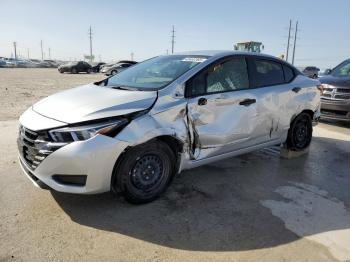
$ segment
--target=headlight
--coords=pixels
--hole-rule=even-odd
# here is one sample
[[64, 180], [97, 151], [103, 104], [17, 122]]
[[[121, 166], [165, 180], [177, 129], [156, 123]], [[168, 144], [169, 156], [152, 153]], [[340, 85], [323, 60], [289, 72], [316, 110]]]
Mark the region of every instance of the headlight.
[[112, 121], [89, 125], [73, 127], [62, 128], [49, 131], [50, 135], [55, 142], [62, 142], [66, 143], [69, 142], [86, 140], [98, 134], [110, 136], [115, 136], [119, 132], [122, 127], [128, 123], [128, 120], [124, 119], [120, 119], [122, 120]]

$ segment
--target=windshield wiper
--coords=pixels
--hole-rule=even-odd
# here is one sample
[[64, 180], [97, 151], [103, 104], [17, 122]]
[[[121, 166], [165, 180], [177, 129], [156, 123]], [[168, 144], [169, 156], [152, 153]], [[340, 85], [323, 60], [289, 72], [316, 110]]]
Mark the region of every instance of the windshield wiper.
[[109, 86], [110, 88], [115, 89], [125, 90], [134, 91], [138, 91], [138, 89], [133, 87], [123, 86]]

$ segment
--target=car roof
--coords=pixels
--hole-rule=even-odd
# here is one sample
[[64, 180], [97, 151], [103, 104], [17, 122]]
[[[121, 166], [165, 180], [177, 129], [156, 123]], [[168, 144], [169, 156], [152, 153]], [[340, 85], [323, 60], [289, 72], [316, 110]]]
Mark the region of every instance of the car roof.
[[232, 55], [239, 55], [254, 56], [269, 57], [267, 58], [279, 59], [279, 58], [269, 55], [261, 53], [246, 52], [242, 51], [226, 50], [200, 50], [198, 51], [190, 51], [174, 53], [174, 55], [190, 55], [216, 57], [220, 57]]

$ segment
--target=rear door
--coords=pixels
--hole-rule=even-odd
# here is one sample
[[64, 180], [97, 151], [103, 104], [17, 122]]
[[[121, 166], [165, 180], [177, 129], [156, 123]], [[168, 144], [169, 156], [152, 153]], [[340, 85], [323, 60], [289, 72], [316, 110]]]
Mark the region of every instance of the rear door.
[[248, 60], [250, 72], [251, 88], [255, 90], [254, 93], [259, 101], [257, 109], [259, 113], [257, 127], [260, 131], [260, 133], [265, 135], [264, 141], [278, 140], [285, 134], [289, 127], [291, 115], [296, 111], [295, 96], [299, 91], [299, 87], [293, 86], [293, 80], [295, 77], [295, 73], [293, 69], [283, 63], [276, 60], [257, 56], [256, 57], [252, 56]]
[[212, 65], [192, 78], [186, 85], [186, 96], [189, 97], [188, 102], [188, 118], [192, 148], [192, 158], [197, 159], [201, 159], [225, 153], [247, 147], [256, 143], [261, 136], [260, 132], [257, 128], [258, 121], [257, 98], [253, 91], [249, 89], [249, 82], [247, 62], [245, 56], [235, 56], [218, 62]]

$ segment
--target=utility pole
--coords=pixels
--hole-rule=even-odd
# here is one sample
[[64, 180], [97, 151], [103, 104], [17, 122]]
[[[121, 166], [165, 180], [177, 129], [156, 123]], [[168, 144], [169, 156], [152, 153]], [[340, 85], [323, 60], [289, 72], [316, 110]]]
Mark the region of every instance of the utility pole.
[[174, 49], [175, 39], [175, 29], [173, 24], [172, 31], [172, 35], [171, 37], [172, 41], [171, 39], [172, 46], [172, 50], [171, 48], [172, 51], [172, 55], [174, 53]]
[[13, 41], [14, 49], [15, 60], [17, 60], [17, 44], [18, 43], [14, 42]]
[[29, 48], [27, 48], [27, 53], [28, 61], [30, 59], [29, 50]]
[[90, 61], [91, 63], [93, 59], [92, 58], [92, 30], [90, 25], [89, 32], [90, 46]]
[[289, 27], [288, 38], [287, 46], [286, 55], [286, 61], [288, 61], [289, 52], [290, 42], [291, 32], [292, 20], [290, 19]]
[[132, 51], [130, 55], [131, 57], [131, 61], [134, 61], [134, 53]]
[[298, 22], [297, 20], [296, 25], [294, 39], [293, 52], [292, 61], [293, 66], [294, 64], [295, 56], [296, 42], [297, 38], [298, 26]]
[[49, 55], [49, 59], [51, 59], [51, 49], [50, 48], [48, 49]]
[[41, 59], [44, 60], [43, 46], [43, 42], [42, 39], [40, 43], [41, 47]]

